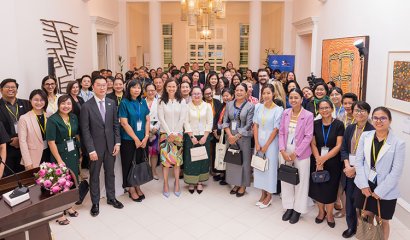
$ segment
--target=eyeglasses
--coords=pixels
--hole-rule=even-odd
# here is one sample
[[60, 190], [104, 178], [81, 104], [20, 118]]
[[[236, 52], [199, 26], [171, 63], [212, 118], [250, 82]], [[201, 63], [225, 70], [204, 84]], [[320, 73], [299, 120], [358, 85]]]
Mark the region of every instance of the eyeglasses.
[[354, 113], [361, 114], [363, 114], [367, 112], [368, 111], [360, 109], [356, 109], [355, 108]]
[[320, 107], [319, 110], [322, 111], [326, 111], [332, 109], [329, 107]]
[[5, 86], [2, 88], [10, 90], [15, 90], [18, 88], [14, 86]]
[[53, 83], [46, 83], [43, 85], [48, 86], [55, 86], [57, 84]]
[[380, 117], [377, 117], [373, 116], [372, 119], [374, 122], [382, 122], [383, 123], [387, 121], [389, 119], [387, 117], [383, 117], [385, 116], [378, 118]]

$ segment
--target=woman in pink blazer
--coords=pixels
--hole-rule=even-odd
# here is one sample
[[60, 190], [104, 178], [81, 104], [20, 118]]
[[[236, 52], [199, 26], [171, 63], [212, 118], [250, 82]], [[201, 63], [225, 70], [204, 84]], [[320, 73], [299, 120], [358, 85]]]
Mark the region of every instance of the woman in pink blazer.
[[281, 164], [285, 164], [292, 165], [298, 169], [300, 182], [298, 185], [294, 185], [281, 181], [282, 203], [283, 207], [286, 211], [281, 219], [284, 221], [289, 221], [292, 225], [299, 221], [300, 215], [308, 212], [309, 202], [308, 192], [309, 190], [310, 166], [310, 160], [311, 150], [310, 146], [313, 136], [313, 114], [302, 107], [303, 98], [303, 94], [301, 90], [297, 88], [290, 90], [289, 97], [289, 102], [292, 108], [286, 109], [283, 113], [280, 125], [279, 134], [279, 148], [281, 159]]
[[22, 156], [22, 160], [21, 164], [25, 165], [26, 170], [34, 168], [39, 166], [43, 162], [48, 162], [50, 158], [50, 153], [45, 136], [46, 122], [47, 120], [45, 110], [47, 109], [48, 101], [46, 93], [40, 89], [36, 89], [31, 92], [29, 99], [32, 107], [32, 111], [30, 111], [20, 117], [18, 125], [18, 132], [20, 148]]

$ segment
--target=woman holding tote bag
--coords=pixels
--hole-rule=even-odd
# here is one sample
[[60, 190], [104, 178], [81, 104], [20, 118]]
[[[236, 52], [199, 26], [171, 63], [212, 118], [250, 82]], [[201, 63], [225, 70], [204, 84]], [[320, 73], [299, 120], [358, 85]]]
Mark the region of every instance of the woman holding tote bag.
[[309, 204], [310, 200], [308, 196], [310, 173], [310, 161], [311, 149], [310, 144], [313, 137], [313, 114], [302, 107], [303, 98], [303, 94], [300, 89], [294, 88], [289, 93], [289, 103], [291, 108], [285, 110], [282, 116], [279, 133], [279, 148], [282, 158], [281, 164], [292, 163], [294, 167], [298, 169], [299, 180], [299, 184], [295, 185], [282, 181], [281, 180], [282, 200], [282, 206], [286, 210], [282, 217], [282, 221], [289, 221], [292, 225], [298, 222], [301, 214], [307, 213], [309, 209]]
[[202, 100], [202, 92], [199, 86], [195, 86], [192, 90], [192, 100], [188, 105], [188, 110], [184, 125], [185, 130], [184, 145], [183, 149], [185, 162], [184, 163], [184, 179], [185, 183], [189, 184], [189, 191], [191, 194], [195, 191], [194, 186], [196, 185], [198, 194], [201, 194], [203, 190], [202, 182], [209, 180], [210, 152], [210, 139], [209, 135], [212, 130], [213, 116], [213, 112], [210, 104], [207, 103]]

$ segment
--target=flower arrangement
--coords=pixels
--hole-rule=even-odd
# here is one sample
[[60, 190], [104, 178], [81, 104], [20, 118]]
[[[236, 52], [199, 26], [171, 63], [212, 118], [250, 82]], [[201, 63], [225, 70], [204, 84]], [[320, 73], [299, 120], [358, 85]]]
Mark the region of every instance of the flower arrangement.
[[65, 165], [58, 165], [54, 163], [41, 163], [39, 172], [34, 174], [36, 183], [47, 191], [52, 195], [57, 193], [69, 191], [71, 187], [72, 187], [74, 183], [69, 170]]

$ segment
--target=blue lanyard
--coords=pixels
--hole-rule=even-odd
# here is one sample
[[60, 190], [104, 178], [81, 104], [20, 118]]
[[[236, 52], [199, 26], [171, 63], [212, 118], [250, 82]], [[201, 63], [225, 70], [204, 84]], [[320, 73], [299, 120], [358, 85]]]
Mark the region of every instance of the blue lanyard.
[[332, 122], [329, 126], [329, 130], [328, 128], [327, 133], [325, 136], [324, 126], [322, 122], [322, 130], [324, 141], [324, 145], [327, 146], [327, 143], [329, 135], [332, 125]]
[[[134, 105], [133, 103], [133, 107], [134, 106], [137, 116], [137, 119], [140, 120], [140, 116], [141, 114], [140, 109], [141, 111], [141, 106], [142, 102], [141, 104], [137, 99]], [[138, 112], [137, 109], [137, 105], [138, 107]]]
[[240, 108], [237, 108], [236, 105], [236, 99], [234, 102], [234, 120], [236, 120], [238, 116], [239, 119], [240, 115], [239, 117], [238, 115], [246, 103], [246, 101], [242, 104]]

